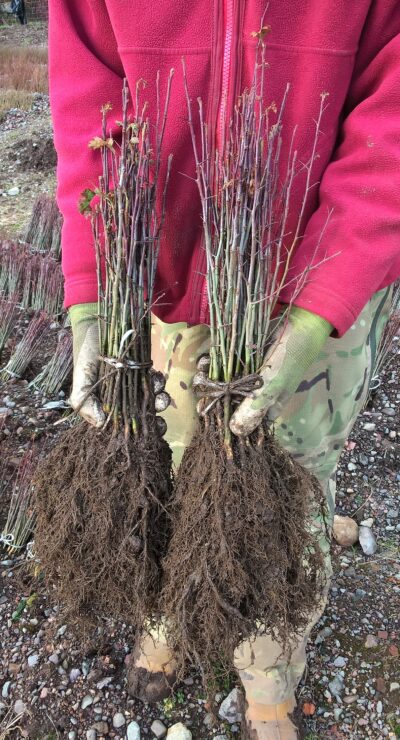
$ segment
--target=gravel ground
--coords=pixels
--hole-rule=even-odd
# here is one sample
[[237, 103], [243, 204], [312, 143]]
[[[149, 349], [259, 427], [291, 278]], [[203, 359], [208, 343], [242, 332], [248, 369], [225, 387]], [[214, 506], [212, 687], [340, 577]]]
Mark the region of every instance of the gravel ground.
[[[342, 455], [338, 477], [337, 512], [353, 517], [358, 523], [367, 522], [376, 542], [376, 552], [369, 557], [364, 554], [359, 544], [344, 549], [333, 541], [334, 578], [328, 608], [313, 633], [309, 648], [309, 670], [299, 690], [299, 707], [302, 712], [305, 738], [400, 738], [399, 628], [400, 582], [398, 542], [400, 527], [398, 492], [399, 484], [400, 428], [396, 413], [399, 397], [398, 362], [386, 374], [373, 402], [361, 415]], [[50, 601], [39, 579], [34, 579], [23, 558], [10, 558], [3, 554], [0, 570], [0, 639], [2, 659], [0, 670], [1, 709], [4, 727], [18, 716], [19, 729], [11, 732], [12, 737], [45, 738], [130, 738], [137, 729], [133, 723], [138, 723], [143, 737], [157, 737], [154, 721], [160, 720], [166, 728], [182, 721], [195, 738], [240, 737], [238, 717], [232, 723], [213, 718], [202, 694], [198, 677], [192, 675], [177, 691], [173, 698], [153, 707], [133, 700], [127, 690], [125, 667], [129, 661], [133, 637], [127, 625], [110, 623], [101, 642], [74, 636]], [[3, 461], [7, 461], [6, 478], [14, 473], [26, 448], [33, 445], [39, 450], [60, 428], [52, 425], [62, 412], [43, 408], [47, 400], [28, 389], [26, 381], [10, 382], [0, 388], [0, 436]], [[233, 689], [228, 680], [221, 688], [219, 703]], [[54, 324], [54, 336], [48, 340], [45, 354], [51, 355], [57, 329]]]
[[[374, 540], [372, 555], [365, 555], [359, 544], [344, 548], [332, 542], [334, 577], [327, 610], [313, 632], [308, 651], [310, 666], [297, 694], [306, 738], [352, 738], [356, 740], [400, 737], [399, 607], [400, 603], [399, 538], [400, 427], [398, 415], [400, 355], [381, 378], [380, 388], [357, 422], [341, 458], [338, 474], [337, 513], [367, 524]], [[0, 738], [52, 739], [57, 738], [79, 739], [163, 737], [169, 728], [168, 737], [189, 740], [190, 734], [175, 724], [182, 722], [195, 739], [241, 737], [234, 686], [226, 678], [216, 699], [222, 717], [214, 717], [205, 701], [197, 675], [189, 676], [172, 698], [152, 707], [130, 698], [125, 675], [134, 639], [127, 625], [110, 623], [102, 640], [73, 634], [51, 602], [31, 563], [27, 565], [25, 557], [10, 557], [2, 550], [0, 565]], [[54, 192], [55, 180], [48, 99], [38, 95], [31, 112], [11, 111], [0, 125], [0, 231], [16, 235], [24, 231], [36, 193]], [[25, 379], [0, 385], [0, 442], [1, 446], [0, 489], [0, 531], [6, 517], [12, 481], [28, 446], [39, 452], [63, 427], [53, 425], [63, 412], [44, 408], [48, 400], [28, 389], [28, 382], [40, 368], [34, 364]], [[44, 43], [45, 24], [32, 24], [22, 28], [16, 25], [0, 28], [0, 43]], [[42, 350], [42, 365], [53, 353], [58, 329], [55, 324]], [[18, 187], [15, 196], [8, 193]]]
[[4, 25], [0, 25], [0, 45], [31, 46], [29, 45], [42, 46], [47, 45], [47, 23], [44, 21], [31, 21], [22, 26], [14, 19], [4, 16]]

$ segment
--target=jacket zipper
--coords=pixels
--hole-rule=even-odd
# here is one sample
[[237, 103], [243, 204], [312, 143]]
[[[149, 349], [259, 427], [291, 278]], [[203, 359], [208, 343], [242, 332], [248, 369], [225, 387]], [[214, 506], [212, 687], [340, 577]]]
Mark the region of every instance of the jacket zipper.
[[[220, 95], [216, 120], [215, 139], [214, 146], [221, 148], [223, 140], [229, 91], [234, 23], [234, 0], [223, 0], [223, 34], [222, 67]], [[200, 307], [200, 323], [205, 323], [208, 316], [208, 304], [207, 281], [204, 277]]]

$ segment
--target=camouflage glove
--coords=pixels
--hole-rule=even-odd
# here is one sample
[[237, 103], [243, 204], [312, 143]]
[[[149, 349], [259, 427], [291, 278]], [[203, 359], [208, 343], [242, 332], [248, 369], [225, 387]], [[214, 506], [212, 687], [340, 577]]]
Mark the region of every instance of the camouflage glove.
[[[98, 428], [102, 426], [106, 418], [100, 402], [95, 393], [89, 393], [98, 378], [100, 360], [99, 355], [99, 337], [97, 316], [98, 312], [98, 303], [86, 303], [71, 306], [69, 310], [73, 337], [73, 350], [74, 364], [72, 389], [69, 400], [72, 407], [90, 424]], [[161, 372], [152, 372], [153, 387], [155, 394], [155, 408], [157, 412], [165, 411], [170, 402], [170, 396], [164, 391], [165, 385], [165, 379]], [[161, 433], [165, 433], [166, 427], [164, 420], [160, 418], [158, 420]]]
[[319, 316], [304, 309], [295, 306], [290, 309], [287, 322], [283, 330], [279, 329], [259, 371], [264, 383], [262, 387], [254, 391], [252, 398], [246, 398], [238, 407], [232, 417], [230, 424], [231, 430], [238, 435], [249, 435], [261, 422], [266, 415], [272, 421], [278, 417], [288, 400], [295, 392], [310, 366], [317, 358], [333, 328], [329, 322]]

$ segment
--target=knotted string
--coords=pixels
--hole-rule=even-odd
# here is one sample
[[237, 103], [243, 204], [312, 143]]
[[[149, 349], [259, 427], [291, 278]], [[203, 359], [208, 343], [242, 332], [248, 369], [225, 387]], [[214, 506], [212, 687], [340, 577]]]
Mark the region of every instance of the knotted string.
[[228, 398], [233, 401], [238, 402], [247, 397], [254, 397], [254, 391], [263, 386], [263, 380], [260, 375], [256, 373], [235, 379], [228, 382], [212, 380], [202, 371], [198, 371], [194, 376], [192, 388], [197, 397], [201, 399], [212, 399], [205, 409], [200, 412], [201, 417], [205, 415], [215, 406], [218, 401]]
[[150, 368], [153, 364], [151, 360], [146, 362], [139, 362], [129, 359], [116, 358], [112, 358], [101, 356], [98, 358], [106, 364], [111, 366], [116, 369], [123, 369], [138, 370]]

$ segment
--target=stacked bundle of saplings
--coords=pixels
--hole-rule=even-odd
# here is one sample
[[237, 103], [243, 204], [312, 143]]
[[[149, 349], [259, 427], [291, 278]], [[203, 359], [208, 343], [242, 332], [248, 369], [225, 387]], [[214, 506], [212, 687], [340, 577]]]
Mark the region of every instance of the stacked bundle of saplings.
[[123, 90], [123, 115], [120, 145], [107, 131], [107, 104], [103, 110], [102, 134], [89, 144], [102, 155], [103, 171], [96, 191], [85, 190], [81, 209], [90, 209], [98, 266], [100, 365], [98, 388], [106, 419], [102, 429], [97, 430], [83, 422], [66, 433], [41, 466], [35, 478], [37, 518], [35, 549], [45, 574], [65, 612], [76, 623], [101, 624], [104, 618], [120, 618], [137, 627], [158, 611], [162, 558], [165, 554], [169, 530], [167, 510], [172, 484], [170, 450], [162, 435], [155, 412], [154, 374], [151, 367], [151, 308], [154, 303], [154, 282], [171, 160], [164, 164], [161, 177], [161, 149], [170, 94], [172, 71], [167, 86], [164, 114], [158, 112], [156, 125], [151, 129], [146, 104], [141, 102], [139, 83], [133, 103], [132, 120], [128, 116], [129, 93], [125, 82]]
[[[278, 639], [284, 649], [290, 650], [291, 638], [302, 630], [320, 596], [323, 556], [310, 526], [311, 514], [324, 509], [319, 483], [283, 450], [266, 422], [245, 439], [233, 436], [230, 429], [230, 419], [239, 402], [263, 384], [257, 372], [265, 356], [280, 288], [287, 276], [286, 261], [297, 240], [300, 221], [288, 244], [288, 220], [291, 185], [298, 169], [294, 148], [284, 168], [288, 175], [283, 183], [280, 178], [284, 102], [272, 127], [269, 122], [271, 111], [262, 106], [265, 77], [264, 46], [260, 40], [252, 86], [241, 95], [223, 143], [211, 159], [201, 99], [199, 103], [200, 132], [197, 136], [186, 82], [189, 117], [202, 209], [207, 266], [206, 270], [211, 341], [210, 356], [200, 361], [193, 385], [200, 397], [201, 413], [198, 429], [184, 455], [176, 477], [172, 536], [165, 567], [163, 598], [168, 640], [175, 653], [181, 675], [190, 663], [200, 668], [208, 689], [215, 673], [233, 668], [233, 651], [244, 638], [268, 632]], [[313, 155], [307, 167], [304, 198], [310, 186]]]

